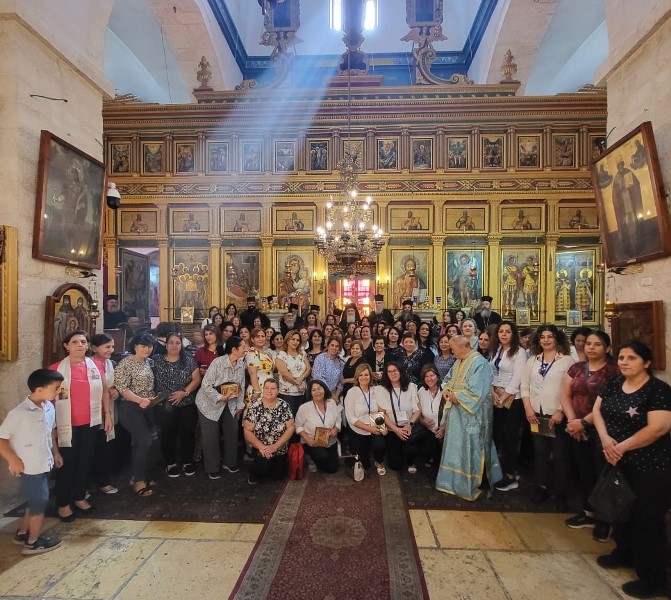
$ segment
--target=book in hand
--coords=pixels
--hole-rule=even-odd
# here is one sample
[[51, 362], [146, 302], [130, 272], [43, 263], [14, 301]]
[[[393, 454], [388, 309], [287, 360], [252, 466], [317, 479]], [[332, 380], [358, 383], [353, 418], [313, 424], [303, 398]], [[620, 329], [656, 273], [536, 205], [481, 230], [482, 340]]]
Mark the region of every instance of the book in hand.
[[240, 387], [238, 383], [234, 382], [227, 382], [229, 383], [224, 383], [220, 385], [218, 391], [223, 396], [231, 395], [231, 397], [238, 397], [240, 394]]
[[530, 426], [531, 433], [548, 437], [556, 437], [554, 425], [550, 426], [550, 417], [537, 417], [538, 421], [538, 424], [531, 423]]
[[170, 394], [164, 392], [158, 394], [154, 397], [150, 399], [150, 406], [154, 406], [169, 398]]
[[316, 427], [314, 437], [315, 445], [319, 447], [328, 447], [329, 441], [329, 437], [330, 429], [325, 427]]

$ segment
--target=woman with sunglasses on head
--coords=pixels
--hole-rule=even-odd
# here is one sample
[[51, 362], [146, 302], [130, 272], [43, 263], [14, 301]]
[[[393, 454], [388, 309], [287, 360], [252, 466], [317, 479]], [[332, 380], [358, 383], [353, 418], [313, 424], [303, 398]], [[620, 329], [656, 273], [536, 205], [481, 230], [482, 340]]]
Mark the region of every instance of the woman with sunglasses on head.
[[665, 595], [668, 548], [667, 543], [666, 518], [671, 505], [671, 387], [653, 375], [650, 368], [653, 358], [650, 348], [638, 340], [632, 340], [621, 347], [618, 353], [618, 366], [622, 375], [610, 380], [601, 391], [595, 402], [592, 415], [607, 462], [619, 467], [636, 497], [630, 519], [614, 525], [613, 538], [617, 546], [611, 554], [597, 557], [597, 565], [610, 570], [633, 565], [638, 579], [624, 584], [621, 589], [628, 595], [639, 598], [648, 598]]
[[311, 366], [303, 350], [303, 344], [300, 334], [297, 330], [291, 330], [286, 333], [283, 349], [277, 356], [275, 362], [279, 374], [280, 396], [289, 406], [294, 417], [299, 407], [302, 403], [307, 386], [307, 381], [311, 371]]
[[178, 478], [181, 473], [177, 463], [177, 446], [179, 445], [183, 473], [187, 476], [195, 475], [195, 468], [192, 462], [195, 446], [195, 430], [198, 417], [195, 402], [195, 392], [199, 388], [202, 378], [196, 360], [186, 353], [182, 346], [182, 336], [178, 333], [169, 333], [166, 338], [166, 354], [154, 357], [155, 393], [168, 395], [159, 405], [160, 437], [162, 454], [166, 465], [165, 469], [169, 478]]
[[585, 361], [577, 362], [570, 367], [564, 377], [561, 404], [567, 419], [567, 426], [560, 439], [561, 443], [567, 446], [567, 452], [573, 456], [580, 485], [582, 510], [575, 516], [564, 521], [567, 526], [575, 529], [593, 527], [592, 537], [597, 541], [607, 541], [610, 533], [610, 524], [594, 520], [588, 500], [605, 462], [593, 430], [593, 419], [592, 410], [597, 397], [606, 383], [619, 374], [617, 364], [610, 354], [610, 337], [603, 331], [593, 331], [587, 335], [584, 345]]
[[[300, 436], [305, 452], [312, 460], [317, 470], [331, 474], [338, 470], [339, 462], [337, 447], [337, 437], [341, 427], [341, 415], [337, 405], [331, 398], [331, 391], [323, 381], [315, 379], [311, 382], [307, 394], [307, 402], [301, 405], [295, 418], [296, 433]], [[327, 441], [325, 447], [322, 439], [316, 435], [317, 428], [328, 429]]]
[[569, 459], [562, 444], [558, 443], [556, 437], [558, 428], [563, 427], [564, 415], [561, 405], [562, 387], [564, 375], [575, 361], [570, 354], [570, 347], [566, 335], [554, 325], [544, 324], [537, 328], [532, 341], [532, 356], [528, 359], [521, 381], [520, 390], [524, 405], [526, 418], [533, 429], [547, 426], [549, 435], [542, 435], [539, 430], [532, 435], [536, 489], [532, 500], [538, 504], [545, 502], [550, 496], [549, 490], [551, 466], [551, 456], [554, 457], [555, 490], [558, 507], [565, 510], [568, 479]]
[[261, 397], [263, 385], [265, 381], [273, 376], [274, 368], [274, 360], [268, 351], [264, 348], [266, 337], [264, 330], [260, 328], [255, 328], [251, 333], [251, 339], [252, 345], [245, 357], [245, 361], [249, 382], [245, 395], [245, 405], [247, 406], [252, 402], [257, 400]]
[[497, 325], [491, 350], [490, 362], [493, 372], [492, 391], [493, 413], [493, 436], [505, 477], [494, 485], [496, 490], [505, 492], [519, 488], [519, 450], [525, 418], [525, 411], [520, 390], [521, 379], [525, 371], [527, 360], [526, 352], [521, 348], [517, 326], [512, 321], [506, 320]]

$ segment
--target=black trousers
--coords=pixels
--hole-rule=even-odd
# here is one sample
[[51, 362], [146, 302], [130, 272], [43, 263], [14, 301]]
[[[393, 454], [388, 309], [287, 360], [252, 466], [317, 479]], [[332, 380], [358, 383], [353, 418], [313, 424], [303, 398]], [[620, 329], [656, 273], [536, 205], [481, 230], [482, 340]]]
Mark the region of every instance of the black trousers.
[[386, 437], [387, 463], [392, 470], [399, 470], [403, 468], [405, 461], [408, 466], [413, 466], [416, 458], [420, 453], [421, 447], [421, 438], [412, 441], [402, 440], [394, 433], [390, 431]]
[[427, 462], [433, 458], [434, 465], [439, 465], [442, 453], [443, 442], [444, 438], [440, 439], [436, 438], [435, 433], [427, 429], [421, 440], [420, 449], [420, 454], [424, 461]]
[[274, 455], [269, 458], [264, 458], [255, 448], [253, 451], [253, 462], [250, 468], [250, 474], [253, 481], [261, 481], [271, 479], [278, 481], [284, 479], [288, 474], [288, 454]]
[[92, 467], [96, 441], [96, 436], [100, 426], [92, 426], [88, 425], [72, 426], [72, 447], [58, 447], [63, 459], [63, 466], [55, 471], [55, 494], [58, 507], [67, 507], [74, 501], [83, 501], [86, 495]]
[[667, 559], [667, 536], [665, 518], [667, 512], [671, 506], [671, 471], [656, 471], [641, 473], [622, 467], [624, 475], [637, 497], [632, 516], [629, 522], [614, 525], [613, 537], [617, 548], [612, 552], [624, 561], [632, 561], [638, 577], [654, 588], [663, 588], [665, 581], [665, 574]]
[[505, 474], [512, 475], [518, 471], [519, 465], [520, 448], [522, 433], [522, 429], [525, 422], [525, 413], [522, 399], [515, 399], [509, 408], [494, 408], [493, 434], [494, 440], [502, 465], [503, 470]]
[[319, 471], [331, 474], [336, 473], [339, 467], [339, 459], [337, 449], [337, 443], [327, 448], [321, 447], [311, 447], [304, 443], [303, 447], [305, 453], [309, 455], [317, 467]]
[[560, 437], [569, 435], [565, 432], [566, 422], [555, 425], [555, 438], [534, 434], [532, 434], [532, 438], [534, 450], [534, 468], [536, 485], [546, 488], [550, 487], [550, 479], [551, 467], [554, 471], [555, 492], [558, 496], [565, 497], [568, 490], [568, 477], [570, 470], [570, 458], [568, 452], [568, 444]]
[[351, 453], [358, 455], [365, 469], [370, 469], [370, 459], [371, 449], [373, 452], [375, 461], [381, 464], [384, 460], [386, 445], [385, 437], [389, 437], [392, 433], [388, 433], [387, 436], [377, 435], [363, 435], [359, 434], [353, 430], [349, 428], [349, 440]]
[[147, 460], [152, 441], [152, 435], [153, 419], [150, 409], [143, 409], [136, 403], [124, 400], [119, 402], [118, 406], [119, 412], [119, 422], [130, 435], [131, 441], [131, 476], [135, 482], [146, 481], [148, 470]]
[[177, 446], [178, 440], [182, 464], [191, 463], [195, 447], [195, 430], [198, 419], [198, 412], [195, 404], [190, 404], [183, 406], [176, 406], [165, 400], [159, 408], [160, 438], [162, 454], [166, 465], [177, 464]]
[[112, 464], [116, 446], [116, 440], [107, 441], [107, 435], [104, 429], [98, 429], [96, 434], [94, 458], [91, 475], [93, 480], [98, 487], [103, 487], [111, 483]]
[[569, 446], [566, 451], [573, 460], [571, 464], [575, 464], [580, 491], [582, 509], [589, 511], [593, 510], [589, 504], [588, 499], [606, 462], [603, 456], [602, 448], [596, 431], [593, 428], [590, 433], [590, 437], [584, 441], [578, 441], [568, 435], [561, 435], [558, 442]]

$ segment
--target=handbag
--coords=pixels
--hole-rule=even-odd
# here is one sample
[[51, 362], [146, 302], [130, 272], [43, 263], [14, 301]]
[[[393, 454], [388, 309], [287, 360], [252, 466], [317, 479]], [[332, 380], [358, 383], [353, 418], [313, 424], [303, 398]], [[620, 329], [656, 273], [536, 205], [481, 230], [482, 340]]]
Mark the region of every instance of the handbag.
[[[502, 404], [503, 408], [508, 409], [511, 407], [515, 399], [515, 397], [513, 396], [509, 398]], [[499, 395], [506, 392], [504, 387], [497, 386], [494, 386], [494, 390], [498, 396]]]
[[[340, 455], [340, 451], [339, 453], [340, 457], [344, 459], [354, 459], [354, 461], [351, 465], [351, 474], [355, 482], [359, 482], [363, 480], [365, 476], [365, 470], [363, 466], [362, 462], [357, 454], [351, 455]], [[349, 464], [347, 461], [345, 465]]]
[[[416, 442], [423, 437], [425, 432], [428, 431], [425, 426], [417, 422], [412, 425], [412, 430], [405, 442], [412, 443]], [[392, 409], [394, 417], [394, 421], [398, 427], [399, 426], [394, 405], [393, 399], [390, 391], [390, 402]]]
[[589, 502], [592, 507], [595, 518], [606, 523], [615, 523], [629, 521], [636, 500], [636, 496], [628, 483], [621, 470], [616, 466], [608, 464], [604, 467], [595, 485], [589, 498]]

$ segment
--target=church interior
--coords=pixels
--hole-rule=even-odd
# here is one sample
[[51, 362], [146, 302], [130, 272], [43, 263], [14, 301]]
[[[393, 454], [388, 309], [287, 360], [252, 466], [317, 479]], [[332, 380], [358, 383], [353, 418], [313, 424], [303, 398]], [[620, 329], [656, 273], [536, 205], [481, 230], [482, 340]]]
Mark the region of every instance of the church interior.
[[[0, 400], [0, 422], [26, 394], [27, 375], [64, 357], [60, 342], [70, 329], [102, 332], [106, 297], [113, 295], [130, 319], [114, 343], [126, 350], [135, 329], [170, 322], [192, 336], [213, 306], [246, 308], [252, 296], [276, 328], [291, 305], [329, 315], [355, 303], [362, 315], [372, 314], [376, 295], [394, 315], [408, 299], [423, 320], [440, 319], [444, 309], [473, 316], [483, 296], [491, 297], [493, 309], [522, 328], [550, 323], [569, 333], [581, 326], [604, 330], [616, 341], [639, 335], [653, 347], [655, 376], [671, 383], [667, 362], [671, 340], [665, 291], [671, 285], [668, 187], [671, 180], [671, 0], [662, 0], [114, 0], [64, 0], [58, 3], [3, 2], [0, 8], [2, 179], [5, 194], [0, 202], [0, 370], [5, 392]], [[109, 506], [67, 525], [50, 516], [44, 526], [65, 540], [62, 549], [40, 558], [22, 557], [13, 544], [20, 490], [2, 462], [0, 476], [0, 597], [120, 600], [147, 593], [182, 598], [210, 592], [237, 598], [532, 598], [625, 598], [620, 586], [633, 577], [630, 569], [600, 570], [595, 557], [613, 548], [565, 526], [563, 512], [541, 512], [524, 501], [440, 502], [428, 478], [413, 482], [404, 474], [368, 479], [358, 493], [350, 477], [331, 485], [323, 475], [251, 492], [230, 473], [220, 481], [181, 482], [180, 500], [217, 485], [229, 504], [172, 511], [166, 489], [157, 494], [163, 510], [123, 509], [138, 498], [92, 496]], [[323, 537], [335, 571], [352, 569], [367, 556], [362, 540], [390, 562], [348, 588], [315, 566], [313, 578], [323, 577], [326, 587], [293, 589], [285, 560], [311, 561], [300, 540]], [[326, 533], [300, 526], [312, 478], [321, 484], [321, 494], [358, 501], [368, 494], [382, 496], [381, 506], [326, 505], [342, 521]], [[633, 227], [618, 202], [619, 163], [626, 153], [644, 189]], [[645, 146], [650, 162], [637, 171], [637, 152]], [[88, 186], [103, 190], [102, 197], [80, 193]]]

